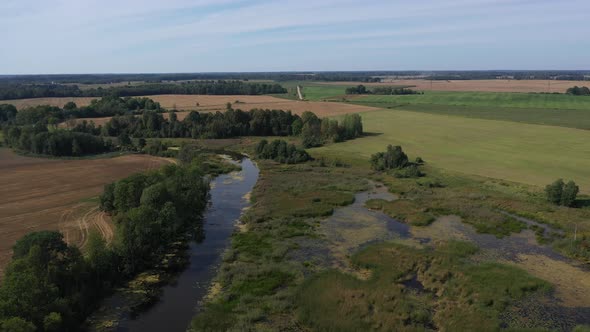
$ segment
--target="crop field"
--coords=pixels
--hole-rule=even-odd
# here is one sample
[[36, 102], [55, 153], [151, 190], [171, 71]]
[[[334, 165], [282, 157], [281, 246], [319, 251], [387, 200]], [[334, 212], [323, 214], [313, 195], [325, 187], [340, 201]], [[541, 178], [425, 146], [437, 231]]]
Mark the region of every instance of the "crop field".
[[506, 93], [470, 92], [427, 92], [423, 95], [378, 95], [362, 96], [353, 99], [354, 102], [379, 107], [384, 107], [400, 105], [429, 104], [456, 106], [488, 106], [501, 107], [524, 108], [563, 109], [590, 110], [590, 99], [583, 96], [577, 96], [553, 94]]
[[[534, 80], [452, 80], [424, 80], [420, 79], [408, 80], [387, 80], [382, 83], [361, 83], [367, 86], [386, 86], [395, 85], [412, 87], [417, 90], [434, 91], [469, 91], [492, 92], [556, 92], [563, 93], [569, 88], [575, 86], [590, 86], [590, 81]], [[350, 85], [350, 82], [323, 82], [320, 84], [333, 85]]]
[[362, 114], [364, 129], [371, 134], [366, 137], [312, 150], [328, 154], [337, 157], [342, 154], [353, 154], [362, 162], [366, 162], [373, 153], [384, 150], [388, 144], [400, 145], [411, 154], [411, 159], [419, 156], [435, 166], [461, 172], [540, 186], [544, 186], [558, 178], [572, 179], [578, 183], [582, 192], [590, 193], [590, 131], [550, 126], [533, 125], [511, 122], [462, 118], [396, 110], [384, 110]]
[[68, 242], [83, 246], [86, 240], [89, 229], [96, 229], [108, 240], [113, 236], [108, 217], [96, 209], [97, 201], [92, 199], [102, 193], [104, 185], [137, 172], [157, 168], [167, 163], [167, 159], [143, 155], [128, 155], [111, 158], [87, 160], [63, 160], [25, 157], [17, 155], [5, 148], [0, 148], [0, 155], [0, 229], [0, 233], [3, 237], [0, 243], [0, 273], [11, 257], [11, 248], [17, 239], [31, 231], [42, 230], [60, 230]]

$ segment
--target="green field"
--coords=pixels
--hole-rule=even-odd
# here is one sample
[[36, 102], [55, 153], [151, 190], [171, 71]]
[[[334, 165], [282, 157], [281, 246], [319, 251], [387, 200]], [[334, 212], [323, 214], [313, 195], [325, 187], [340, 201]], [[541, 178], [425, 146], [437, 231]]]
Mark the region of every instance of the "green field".
[[420, 156], [434, 166], [466, 173], [507, 180], [539, 186], [543, 186], [558, 178], [573, 179], [579, 184], [582, 192], [590, 193], [590, 132], [582, 130], [560, 127], [533, 125], [511, 122], [462, 118], [396, 110], [384, 110], [362, 114], [365, 131], [373, 134], [366, 137], [312, 150], [310, 151], [334, 156], [353, 155], [361, 162], [367, 162], [371, 154], [384, 150], [388, 144], [400, 145], [413, 157]]
[[408, 111], [473, 118], [519, 122], [533, 124], [557, 126], [590, 130], [590, 111], [586, 110], [577, 110], [563, 109], [559, 110], [553, 109], [547, 109], [511, 108], [507, 108], [488, 106], [459, 106], [443, 105], [421, 104], [414, 104], [392, 107], [393, 108]]
[[456, 92], [428, 91], [421, 95], [374, 95], [362, 96], [354, 99], [354, 102], [377, 107], [386, 107], [403, 105], [426, 104], [457, 106], [487, 106], [517, 108], [529, 108], [559, 109], [590, 110], [590, 98], [582, 96], [575, 96], [560, 94], [507, 93], [489, 92]]

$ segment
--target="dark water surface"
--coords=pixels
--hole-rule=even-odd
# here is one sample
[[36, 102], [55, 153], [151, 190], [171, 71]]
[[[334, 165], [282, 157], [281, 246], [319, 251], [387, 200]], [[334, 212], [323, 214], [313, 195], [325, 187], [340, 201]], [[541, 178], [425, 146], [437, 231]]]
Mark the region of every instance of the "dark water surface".
[[204, 215], [204, 239], [198, 243], [192, 243], [189, 250], [190, 264], [178, 277], [175, 283], [164, 287], [159, 301], [147, 310], [134, 317], [121, 320], [118, 327], [117, 331], [168, 331], [173, 332], [186, 330], [201, 301], [206, 294], [212, 280], [221, 261], [221, 257], [224, 250], [229, 244], [229, 239], [234, 229], [235, 223], [239, 218], [244, 208], [249, 207], [249, 200], [245, 197], [253, 188], [258, 178], [259, 170], [250, 159], [246, 158], [241, 161], [242, 171], [219, 176], [211, 182], [210, 199], [210, 205]]

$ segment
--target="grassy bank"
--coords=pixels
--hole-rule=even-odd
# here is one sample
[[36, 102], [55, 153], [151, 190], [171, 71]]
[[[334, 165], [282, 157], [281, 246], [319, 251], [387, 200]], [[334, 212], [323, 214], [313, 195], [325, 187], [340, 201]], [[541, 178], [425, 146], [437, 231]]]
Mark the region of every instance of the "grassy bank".
[[297, 287], [308, 276], [317, 270], [328, 266], [329, 254], [316, 229], [322, 217], [331, 213], [335, 207], [351, 203], [355, 192], [366, 188], [366, 180], [351, 168], [323, 167], [317, 161], [299, 165], [280, 165], [273, 162], [258, 161], [261, 175], [251, 197], [253, 204], [242, 219], [244, 223], [240, 231], [233, 236], [231, 247], [226, 253], [217, 278], [217, 292], [213, 293], [212, 299], [191, 324], [194, 331], [213, 331], [233, 329], [242, 330], [280, 329], [298, 325], [293, 316]]

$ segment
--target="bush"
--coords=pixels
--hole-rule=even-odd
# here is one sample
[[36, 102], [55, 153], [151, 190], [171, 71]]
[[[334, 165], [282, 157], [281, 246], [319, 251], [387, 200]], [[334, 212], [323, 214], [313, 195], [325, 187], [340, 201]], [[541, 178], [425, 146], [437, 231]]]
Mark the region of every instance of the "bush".
[[424, 175], [419, 169], [417, 165], [413, 164], [407, 167], [397, 170], [394, 172], [393, 176], [397, 178], [416, 178], [424, 176]]

